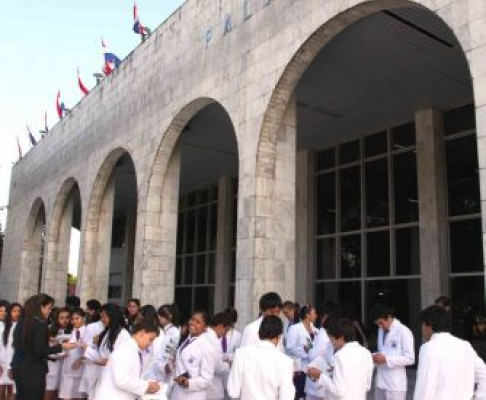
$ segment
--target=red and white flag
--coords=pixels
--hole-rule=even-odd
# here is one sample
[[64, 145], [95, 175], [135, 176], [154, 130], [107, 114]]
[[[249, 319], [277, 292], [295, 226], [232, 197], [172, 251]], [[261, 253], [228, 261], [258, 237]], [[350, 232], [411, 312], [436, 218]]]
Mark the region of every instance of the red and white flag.
[[17, 135], [16, 140], [17, 140], [17, 144], [19, 155], [19, 159], [23, 158], [22, 157], [22, 150], [20, 144], [19, 138]]
[[79, 67], [77, 71], [78, 84], [81, 91], [86, 95], [90, 92], [89, 91], [83, 83], [80, 76]]
[[60, 99], [61, 94], [59, 89], [56, 100], [56, 107], [59, 118], [62, 118], [63, 116], [64, 109], [63, 104]]

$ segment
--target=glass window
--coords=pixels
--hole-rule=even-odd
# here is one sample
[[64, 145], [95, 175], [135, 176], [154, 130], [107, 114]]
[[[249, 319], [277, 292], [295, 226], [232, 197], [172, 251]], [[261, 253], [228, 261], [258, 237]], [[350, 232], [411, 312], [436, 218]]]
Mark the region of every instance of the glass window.
[[184, 257], [184, 284], [189, 285], [193, 283], [193, 256], [188, 256]]
[[341, 165], [357, 161], [360, 159], [360, 140], [356, 140], [351, 142], [346, 143], [339, 146], [339, 162]]
[[321, 304], [327, 302], [333, 302], [341, 306], [343, 314], [353, 318], [361, 320], [361, 309], [362, 305], [361, 292], [361, 281], [352, 281], [348, 282], [328, 282], [318, 283], [316, 286], [316, 304]]
[[450, 223], [450, 252], [451, 272], [455, 273], [466, 272], [483, 272], [483, 249], [482, 244], [481, 219], [473, 219], [471, 220], [455, 221]]
[[396, 274], [397, 276], [406, 275], [416, 275], [420, 274], [420, 250], [419, 231], [418, 227], [413, 227], [409, 228], [403, 228], [395, 230], [395, 247], [396, 251], [395, 256]]
[[335, 166], [335, 150], [333, 149], [327, 149], [329, 150], [324, 150], [317, 153], [316, 168], [317, 171], [320, 171], [331, 168]]
[[341, 278], [348, 278], [361, 277], [361, 235], [352, 235], [350, 236], [345, 236], [341, 237], [341, 246], [340, 250], [341, 258]]
[[206, 256], [205, 254], [201, 254], [196, 257], [197, 262], [196, 267], [196, 279], [195, 283], [198, 284], [202, 284], [206, 283]]
[[444, 133], [446, 136], [470, 130], [475, 130], [475, 112], [474, 105], [471, 104], [449, 111], [444, 114]]
[[389, 231], [370, 232], [367, 234], [367, 276], [370, 277], [386, 276], [390, 275], [390, 254]]
[[334, 238], [326, 239], [318, 240], [317, 245], [317, 256], [316, 275], [316, 279], [320, 280], [325, 279], [336, 279], [336, 259], [335, 255], [336, 251], [336, 242]]
[[341, 199], [341, 231], [350, 231], [360, 229], [361, 223], [361, 188], [360, 167], [356, 165], [355, 167], [347, 168], [340, 171], [340, 187], [341, 191], [340, 195]]
[[318, 207], [317, 208], [317, 235], [329, 234], [335, 232], [336, 224], [336, 202], [335, 198], [336, 194], [335, 189], [335, 172], [319, 175], [317, 177], [317, 186], [316, 190]]
[[395, 224], [415, 222], [418, 221], [418, 200], [417, 177], [416, 157], [414, 152], [407, 152], [393, 156], [394, 197], [395, 217]]
[[365, 137], [365, 157], [371, 157], [379, 155], [386, 153], [388, 148], [387, 139], [387, 132], [383, 131], [378, 133]]
[[453, 216], [480, 213], [480, 196], [477, 147], [477, 140], [475, 135], [470, 135], [452, 140], [446, 141], [446, 155], [447, 171], [448, 193], [449, 215]]
[[209, 249], [214, 250], [216, 249], [217, 239], [217, 228], [218, 210], [218, 206], [217, 204], [213, 204], [210, 209], [211, 216], [210, 217], [210, 238]]
[[210, 286], [206, 286], [202, 287], [195, 287], [195, 292], [193, 310], [199, 309], [206, 310], [212, 316], [214, 309], [214, 288]]
[[388, 161], [386, 158], [366, 163], [365, 168], [365, 176], [366, 208], [366, 223], [367, 227], [372, 227], [385, 226], [389, 224], [389, 202], [388, 179]]
[[175, 284], [182, 284], [183, 282], [183, 268], [182, 257], [177, 257], [176, 260], [176, 271]]
[[175, 287], [175, 302], [178, 306], [180, 315], [180, 321], [187, 321], [190, 317], [193, 309], [192, 300], [192, 287]]
[[393, 150], [399, 150], [404, 148], [408, 148], [415, 145], [416, 138], [415, 129], [415, 124], [413, 122], [398, 126], [392, 129], [392, 144]]
[[208, 207], [203, 207], [198, 209], [197, 232], [198, 235], [197, 240], [197, 248], [198, 252], [203, 251], [207, 248], [207, 241], [208, 219]]
[[195, 212], [197, 212], [193, 209], [189, 211], [188, 210], [186, 218], [187, 219], [186, 232], [186, 236], [184, 250], [185, 254], [192, 254], [195, 249], [195, 239], [196, 223]]

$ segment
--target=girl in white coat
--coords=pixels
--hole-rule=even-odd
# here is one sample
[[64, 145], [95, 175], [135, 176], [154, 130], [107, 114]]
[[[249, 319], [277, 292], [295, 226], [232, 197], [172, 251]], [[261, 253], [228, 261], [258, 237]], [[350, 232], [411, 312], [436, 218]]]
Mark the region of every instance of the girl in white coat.
[[[9, 303], [8, 302], [4, 300], [0, 300], [0, 339], [3, 335], [3, 334], [5, 327], [5, 322], [9, 305]], [[3, 360], [5, 356], [5, 351], [3, 347], [4, 346], [0, 346], [0, 375], [4, 374], [3, 373]], [[5, 388], [0, 388], [0, 400], [6, 400], [6, 395]]]
[[85, 312], [80, 308], [75, 308], [71, 314], [71, 322], [73, 329], [69, 342], [75, 346], [67, 352], [67, 354], [62, 365], [61, 376], [61, 381], [59, 391], [59, 398], [65, 400], [80, 400], [86, 398], [85, 394], [80, 392], [79, 388], [84, 366], [83, 361], [85, 334], [85, 330], [86, 328], [84, 322]]
[[90, 368], [89, 373], [85, 378], [87, 381], [85, 388], [87, 387], [88, 398], [93, 399], [103, 368], [106, 364], [111, 353], [123, 343], [130, 338], [123, 313], [117, 305], [108, 303], [101, 307], [101, 319], [104, 329], [99, 336], [95, 336], [89, 346], [85, 345], [84, 361], [91, 364], [92, 368]]
[[306, 377], [304, 372], [307, 366], [310, 363], [309, 352], [313, 347], [313, 343], [318, 330], [313, 326], [317, 318], [317, 314], [315, 308], [309, 304], [300, 309], [300, 315], [301, 322], [290, 326], [286, 339], [285, 348], [286, 346], [286, 352], [294, 361], [294, 382], [296, 389], [296, 399], [305, 397], [304, 387], [305, 388]]
[[3, 355], [1, 365], [2, 372], [0, 375], [0, 390], [5, 396], [5, 400], [12, 400], [14, 397], [14, 382], [10, 375], [10, 365], [14, 351], [12, 344], [13, 344], [13, 334], [15, 327], [21, 316], [23, 311], [22, 306], [18, 303], [13, 303], [9, 306], [5, 322], [4, 331], [0, 337]]
[[208, 322], [208, 316], [206, 312], [198, 311], [193, 314], [189, 323], [189, 337], [182, 343], [177, 352], [174, 384], [169, 396], [169, 400], [207, 400], [207, 391], [213, 380], [217, 354], [216, 356], [213, 346], [207, 336], [203, 334], [205, 332]]
[[[58, 398], [58, 392], [60, 384], [62, 366], [65, 353], [58, 353], [60, 354], [50, 355], [48, 362], [48, 373], [46, 376], [46, 390], [44, 400], [53, 400]], [[71, 311], [67, 308], [58, 308], [51, 313], [52, 322], [50, 328], [49, 335], [52, 341], [58, 341], [64, 339], [65, 336], [72, 331], [70, 324], [71, 324]]]

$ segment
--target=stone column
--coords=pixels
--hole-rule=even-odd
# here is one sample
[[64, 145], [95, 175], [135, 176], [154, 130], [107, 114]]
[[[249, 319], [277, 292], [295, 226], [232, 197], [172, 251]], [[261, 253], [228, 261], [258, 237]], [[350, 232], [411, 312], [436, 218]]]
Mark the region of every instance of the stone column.
[[447, 260], [446, 214], [446, 196], [443, 155], [442, 148], [442, 134], [443, 128], [442, 115], [438, 110], [430, 108], [417, 112], [415, 117], [417, 145], [416, 144], [419, 203], [420, 262], [421, 270], [421, 302], [424, 307], [433, 303], [436, 298], [449, 292]]
[[123, 296], [122, 298], [125, 304], [134, 292], [133, 287], [134, 280], [133, 279], [135, 271], [134, 258], [135, 251], [136, 217], [136, 210], [128, 210], [126, 215], [125, 238], [125, 252], [124, 256], [126, 263], [123, 273], [124, 280], [123, 281]]
[[232, 224], [233, 192], [234, 194], [232, 179], [228, 177], [221, 177], [218, 182], [218, 205], [217, 228], [216, 258], [215, 273], [215, 281], [214, 310], [217, 312], [224, 309], [228, 305], [229, 285], [231, 257], [232, 243]]
[[[65, 304], [67, 289], [67, 275], [69, 267], [71, 232], [73, 216], [74, 202], [73, 196], [70, 196], [62, 213], [60, 224], [58, 243], [58, 250], [57, 255], [58, 259], [53, 262], [52, 268], [54, 268], [54, 280], [51, 291], [46, 289], [46, 292], [55, 298], [57, 305]], [[47, 264], [44, 269], [47, 270]]]

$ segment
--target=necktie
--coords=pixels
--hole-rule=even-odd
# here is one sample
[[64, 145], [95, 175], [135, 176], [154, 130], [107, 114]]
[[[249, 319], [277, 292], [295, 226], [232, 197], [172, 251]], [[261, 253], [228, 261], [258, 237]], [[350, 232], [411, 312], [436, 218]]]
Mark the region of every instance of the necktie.
[[227, 351], [227, 340], [226, 336], [223, 336], [221, 340], [222, 347], [223, 353], [226, 353]]
[[143, 368], [143, 357], [141, 352], [139, 351], [138, 351], [140, 366], [140, 375], [142, 374]]
[[81, 335], [79, 330], [77, 330], [75, 335], [76, 337], [76, 341], [79, 342]]
[[191, 344], [193, 339], [191, 338], [187, 338], [185, 342], [182, 345], [180, 350], [181, 354], [183, 350], [190, 344]]
[[383, 346], [384, 346], [386, 338], [389, 332], [388, 330], [384, 330], [383, 333]]

